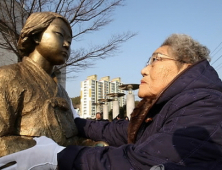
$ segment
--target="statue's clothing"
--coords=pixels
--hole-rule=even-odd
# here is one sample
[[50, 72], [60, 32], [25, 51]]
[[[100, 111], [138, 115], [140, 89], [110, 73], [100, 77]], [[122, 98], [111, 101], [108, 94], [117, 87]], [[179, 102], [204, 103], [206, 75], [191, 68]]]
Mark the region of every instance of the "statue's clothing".
[[77, 130], [74, 121], [73, 115], [70, 106], [70, 99], [67, 93], [60, 84], [57, 84], [47, 73], [28, 57], [24, 57], [23, 61], [12, 65], [4, 66], [0, 68], [0, 156], [28, 148], [36, 144], [32, 138], [38, 136], [46, 136], [51, 138], [61, 145], [66, 146], [72, 144], [76, 144], [77, 140]]

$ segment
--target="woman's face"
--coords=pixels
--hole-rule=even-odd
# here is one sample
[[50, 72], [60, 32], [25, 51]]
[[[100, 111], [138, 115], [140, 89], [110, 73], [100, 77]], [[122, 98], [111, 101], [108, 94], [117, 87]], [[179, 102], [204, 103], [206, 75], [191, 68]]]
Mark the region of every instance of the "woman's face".
[[141, 73], [143, 77], [141, 81], [141, 83], [139, 87], [138, 96], [142, 98], [154, 98], [164, 90], [164, 89], [178, 74], [189, 66], [189, 64], [185, 64], [180, 68], [182, 69], [178, 69], [176, 62], [171, 53], [171, 50], [169, 46], [162, 46], [155, 51], [152, 56], [149, 63], [146, 67], [141, 70]]
[[70, 53], [70, 47], [72, 38], [71, 36], [71, 32], [66, 22], [65, 23], [62, 19], [56, 18], [56, 19], [51, 22], [51, 23], [43, 33], [39, 39], [38, 45], [37, 45], [35, 50], [43, 57], [53, 65], [59, 65], [63, 64], [68, 60]]

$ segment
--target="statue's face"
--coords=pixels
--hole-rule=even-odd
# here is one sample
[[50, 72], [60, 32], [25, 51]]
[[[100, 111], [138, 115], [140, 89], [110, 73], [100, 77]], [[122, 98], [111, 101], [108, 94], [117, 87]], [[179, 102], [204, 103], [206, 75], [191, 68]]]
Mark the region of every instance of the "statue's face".
[[70, 30], [66, 22], [65, 22], [61, 19], [58, 18], [54, 20], [53, 21], [48, 27], [42, 34], [40, 38], [38, 43], [39, 43], [36, 47], [36, 51], [43, 57], [53, 65], [59, 65], [63, 64], [68, 60], [70, 53], [70, 49], [71, 41], [72, 39]]

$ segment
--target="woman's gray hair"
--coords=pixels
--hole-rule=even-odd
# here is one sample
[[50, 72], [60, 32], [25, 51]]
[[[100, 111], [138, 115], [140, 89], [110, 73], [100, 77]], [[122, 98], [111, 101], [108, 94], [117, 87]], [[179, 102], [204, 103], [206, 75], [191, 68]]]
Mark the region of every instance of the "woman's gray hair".
[[70, 31], [72, 35], [72, 30], [69, 23], [66, 18], [57, 13], [51, 12], [35, 12], [37, 13], [32, 13], [28, 18], [25, 24], [25, 25], [21, 31], [21, 33], [18, 42], [18, 49], [21, 56], [28, 56], [35, 48], [36, 44], [33, 38], [43, 32], [50, 24], [54, 19], [59, 18], [63, 20], [66, 23], [70, 30]]
[[210, 55], [209, 57], [210, 51], [206, 46], [204, 46], [196, 41], [191, 37], [187, 35], [183, 34], [173, 34], [167, 38], [163, 43], [161, 46], [161, 47], [166, 45], [171, 47], [172, 52], [173, 56], [179, 61], [183, 63], [186, 63], [193, 64], [204, 59], [210, 60]]

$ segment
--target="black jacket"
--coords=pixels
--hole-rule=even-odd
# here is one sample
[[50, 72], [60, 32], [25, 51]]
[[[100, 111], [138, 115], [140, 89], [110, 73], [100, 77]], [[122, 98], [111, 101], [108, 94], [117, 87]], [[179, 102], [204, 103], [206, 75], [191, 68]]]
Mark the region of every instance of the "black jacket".
[[147, 115], [152, 115], [152, 122], [147, 123], [143, 122], [136, 133], [136, 138], [135, 143], [127, 144], [127, 130], [129, 122], [125, 120], [109, 122], [93, 121], [81, 119], [75, 119], [76, 124], [81, 135], [95, 140], [103, 140], [111, 145], [108, 147], [92, 147], [70, 146], [58, 154], [59, 170], [72, 170], [70, 169], [89, 170], [149, 170], [153, 165], [164, 164], [166, 169], [174, 169], [189, 170], [193, 169], [197, 170], [212, 169], [220, 168], [222, 157], [222, 83], [214, 69], [209, 65], [208, 61], [203, 61], [193, 66], [192, 66], [184, 72], [177, 78], [173, 82], [161, 95], [148, 111]]

